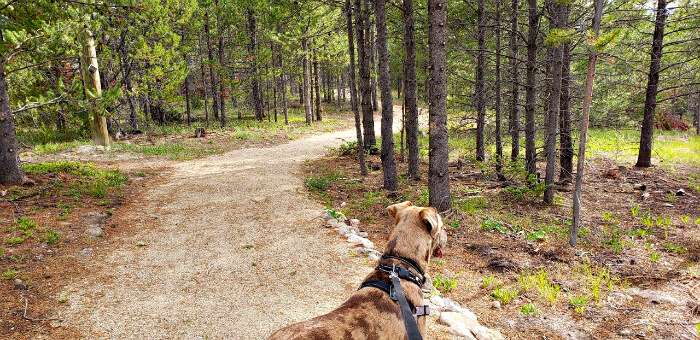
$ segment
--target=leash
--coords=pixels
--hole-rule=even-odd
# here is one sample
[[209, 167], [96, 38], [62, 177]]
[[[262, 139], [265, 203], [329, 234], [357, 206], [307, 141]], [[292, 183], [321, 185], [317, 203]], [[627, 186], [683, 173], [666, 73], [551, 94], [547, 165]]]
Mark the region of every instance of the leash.
[[[429, 309], [427, 305], [415, 307], [411, 302], [406, 299], [405, 294], [400, 283], [402, 279], [417, 285], [418, 287], [422, 287], [425, 282], [425, 277], [423, 271], [419, 269], [417, 265], [410, 260], [390, 255], [383, 255], [381, 259], [395, 259], [407, 264], [421, 274], [424, 278], [419, 278], [409, 270], [401, 266], [381, 264], [374, 269], [390, 274], [391, 284], [377, 280], [370, 280], [362, 283], [358, 290], [367, 287], [371, 287], [379, 289], [388, 294], [392, 300], [398, 301], [407, 335], [409, 340], [421, 340], [423, 339], [417, 325], [417, 317], [429, 315]], [[411, 310], [416, 309], [415, 315]]]
[[400, 284], [400, 278], [396, 272], [392, 272], [390, 275], [399, 303], [403, 319], [407, 334], [408, 340], [423, 340], [422, 335], [421, 335], [415, 318], [414, 318], [402, 288]]

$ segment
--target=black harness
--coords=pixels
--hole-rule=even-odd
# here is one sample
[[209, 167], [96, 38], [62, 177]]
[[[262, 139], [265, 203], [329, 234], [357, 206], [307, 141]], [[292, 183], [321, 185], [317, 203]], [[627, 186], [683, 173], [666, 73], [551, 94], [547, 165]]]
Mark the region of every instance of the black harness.
[[417, 325], [417, 317], [429, 315], [429, 306], [427, 305], [417, 307], [407, 300], [400, 284], [400, 280], [405, 280], [414, 284], [422, 288], [425, 282], [425, 274], [413, 260], [386, 254], [381, 257], [382, 260], [393, 259], [403, 262], [420, 274], [420, 278], [408, 269], [402, 266], [392, 265], [380, 264], [374, 269], [387, 273], [391, 279], [391, 283], [378, 280], [370, 280], [362, 283], [358, 289], [369, 287], [380, 289], [389, 295], [392, 300], [399, 302], [402, 316], [409, 340], [423, 340]]

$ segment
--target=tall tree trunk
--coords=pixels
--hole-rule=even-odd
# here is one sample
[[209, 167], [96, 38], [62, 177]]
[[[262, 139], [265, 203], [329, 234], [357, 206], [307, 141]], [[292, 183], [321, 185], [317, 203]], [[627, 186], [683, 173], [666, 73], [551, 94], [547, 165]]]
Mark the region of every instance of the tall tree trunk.
[[260, 121], [264, 120], [264, 113], [262, 93], [260, 85], [260, 81], [258, 77], [257, 44], [256, 34], [257, 30], [257, 25], [255, 17], [255, 13], [253, 9], [249, 8], [247, 11], [248, 17], [248, 33], [249, 37], [248, 52], [249, 54], [248, 58], [250, 62], [250, 76], [252, 91], [252, 97], [256, 119]]
[[501, 31], [500, 27], [501, 23], [501, 0], [496, 0], [496, 56], [495, 75], [496, 79], [495, 86], [495, 103], [496, 125], [495, 133], [496, 135], [496, 171], [499, 182], [506, 180], [502, 173], [503, 151], [501, 126], [502, 124], [501, 109], [502, 111], [501, 102], [501, 55], [502, 51], [501, 46]]
[[[285, 120], [285, 125], [289, 125], [288, 109], [288, 105], [286, 95], [286, 75], [284, 71], [284, 60], [282, 52], [282, 46], [278, 44], [274, 44], [275, 48], [276, 60], [276, 64], [281, 73], [277, 79], [277, 89], [278, 95], [281, 99], [281, 105], [283, 112]], [[282, 33], [281, 25], [277, 22], [276, 29], [277, 33], [280, 34]]]
[[376, 140], [374, 126], [371, 91], [370, 72], [370, 56], [371, 50], [369, 40], [371, 38], [366, 36], [366, 25], [368, 21], [369, 11], [366, 4], [368, 0], [355, 0], [355, 10], [357, 11], [356, 20], [356, 26], [358, 46], [357, 45], [359, 68], [362, 116], [363, 118], [364, 140], [364, 149], [369, 150], [376, 145]]
[[419, 129], [418, 122], [417, 91], [416, 62], [414, 16], [413, 0], [403, 0], [404, 26], [404, 43], [406, 55], [405, 66], [405, 73], [404, 77], [405, 81], [404, 98], [406, 115], [405, 119], [406, 141], [408, 152], [408, 175], [410, 179], [416, 180], [420, 179], [419, 166], [418, 136]]
[[511, 97], [509, 117], [509, 130], [511, 137], [511, 161], [515, 162], [518, 158], [520, 149], [520, 122], [519, 91], [520, 87], [519, 70], [518, 27], [518, 18], [519, 0], [512, 0], [511, 7], [511, 21], [510, 44], [511, 53], [512, 57], [510, 61], [512, 83], [511, 84]]
[[651, 167], [651, 157], [655, 112], [657, 101], [657, 92], [662, 52], [665, 25], [668, 14], [666, 8], [667, 4], [667, 0], [658, 0], [658, 4], [656, 14], [655, 27], [653, 35], [651, 56], [650, 69], [648, 77], [644, 110], [644, 116], [642, 126], [640, 144], [637, 162], [635, 166], [640, 167]]
[[311, 125], [313, 117], [312, 108], [311, 106], [310, 75], [308, 56], [308, 43], [305, 37], [302, 40], [302, 51], [303, 55], [302, 59], [303, 69], [303, 95], [306, 123], [307, 125]]
[[430, 94], [429, 117], [430, 122], [429, 145], [429, 196], [430, 206], [436, 207], [438, 211], [446, 211], [451, 209], [450, 189], [448, 162], [449, 150], [447, 129], [446, 52], [447, 0], [428, 0], [429, 36], [429, 62]]
[[186, 77], [185, 78], [185, 93], [186, 109], [187, 125], [190, 126], [191, 124], [191, 108], [190, 87], [190, 70], [188, 66], [188, 73]]
[[[19, 185], [24, 181], [25, 175], [20, 162], [15, 129], [14, 118], [10, 104], [9, 92], [4, 70], [4, 55], [0, 60], [0, 151], [0, 180], [0, 184], [7, 185]], [[0, 41], [4, 41], [1, 30], [0, 32]]]
[[[573, 157], [574, 153], [573, 148], [571, 130], [570, 86], [571, 81], [570, 70], [571, 55], [570, 48], [570, 43], [563, 44], [563, 53], [562, 76], [560, 108], [560, 147], [561, 151], [560, 158], [560, 170], [559, 181], [564, 184], [570, 183], [572, 179], [573, 165]], [[564, 9], [562, 20], [564, 27], [568, 28], [569, 24], [570, 10], [570, 6], [566, 5]]]
[[526, 139], [526, 170], [528, 173], [528, 180], [536, 174], [535, 117], [536, 103], [536, 88], [537, 84], [536, 79], [537, 57], [537, 39], [539, 27], [539, 15], [537, 5], [537, 0], [528, 0], [529, 18], [529, 26], [527, 46], [527, 65], [526, 106], [525, 110], [526, 118], [526, 125], [525, 129]]
[[202, 81], [202, 86], [204, 101], [205, 119], [206, 125], [208, 128], [209, 124], [208, 98], [206, 82], [206, 76], [204, 64], [204, 58], [202, 48], [202, 42], [201, 31], [198, 35], [198, 42], [200, 61], [200, 65]]
[[315, 80], [315, 92], [316, 114], [316, 121], [322, 121], [322, 110], [320, 90], [320, 86], [319, 79], [320, 81], [319, 72], [317, 52], [314, 48], [313, 55], [313, 64]]
[[485, 143], [484, 130], [486, 106], [485, 73], [485, 65], [486, 61], [485, 52], [485, 29], [484, 6], [484, 0], [478, 0], [477, 5], [477, 35], [478, 47], [476, 73], [475, 94], [475, 99], [477, 115], [476, 142], [476, 161], [485, 161]]
[[93, 144], [101, 146], [110, 146], [110, 140], [107, 128], [106, 117], [103, 115], [104, 109], [100, 103], [101, 92], [100, 76], [97, 57], [92, 33], [85, 27], [83, 33], [83, 53], [81, 59], [81, 69], [86, 96], [91, 105], [88, 105], [89, 119]]
[[[592, 100], [593, 85], [597, 56], [597, 52], [590, 48], [588, 49], [588, 61], [587, 74], [584, 89], [582, 116], [580, 126], [580, 138], [577, 162], [577, 169], [574, 193], [573, 196], [573, 219], [569, 235], [571, 247], [575, 247], [577, 243], [577, 239], [580, 220], [581, 193], [584, 174], [584, 168], [586, 148], [586, 143], [590, 112]], [[598, 38], [602, 16], [604, 0], [595, 0], [594, 4], [595, 8], [594, 16], [592, 25], [595, 39]]]
[[[551, 67], [551, 92], [549, 100], [549, 105], [547, 121], [547, 129], [545, 151], [547, 160], [545, 174], [545, 184], [547, 188], [544, 193], [543, 200], [545, 204], [553, 204], [554, 200], [554, 183], [557, 155], [557, 151], [558, 119], [560, 112], [562, 77], [563, 44], [559, 44], [553, 47], [552, 53], [553, 57]], [[550, 28], [559, 29], [563, 28], [562, 19], [564, 10], [566, 5], [560, 4], [558, 0], [551, 0], [550, 5]]]
[[357, 142], [357, 151], [362, 176], [368, 173], [364, 157], [363, 136], [358, 101], [358, 95], [356, 85], [355, 48], [354, 44], [353, 27], [352, 15], [353, 11], [350, 0], [346, 0], [345, 4], [347, 33], [348, 39], [349, 69], [349, 81], [351, 106], [354, 114]]
[[[218, 99], [220, 111], [220, 122], [222, 127], [226, 126], [225, 99], [225, 88], [223, 68], [224, 66], [224, 39], [223, 28], [224, 24], [220, 13], [217, 13], [218, 33], [218, 61], [217, 70], [219, 85], [219, 94]], [[219, 1], [217, 0], [215, 2], [218, 12], [222, 11], [219, 7]]]
[[377, 77], [378, 71], [377, 60], [376, 62], [377, 56], [376, 37], [374, 33], [374, 24], [371, 20], [369, 24], [367, 30], [369, 38], [366, 40], [370, 41], [371, 47], [369, 48], [371, 52], [371, 60], [370, 60], [372, 72], [371, 82], [372, 96], [372, 105], [373, 111], [379, 111], [378, 94], [378, 86]]
[[393, 135], [393, 102], [391, 90], [391, 79], [387, 32], [386, 9], [386, 0], [375, 0], [375, 10], [377, 29], [376, 47], [378, 52], [379, 72], [379, 84], [381, 92], [382, 106], [382, 113], [381, 134], [382, 138], [381, 155], [384, 183], [385, 190], [395, 191], [397, 188], [397, 174]]
[[308, 59], [308, 63], [310, 80], [310, 89], [309, 87], [310, 93], [310, 104], [312, 122], [316, 121], [316, 112], [315, 93], [314, 88], [315, 90], [315, 79], [313, 71], [313, 56], [311, 51], [309, 51], [309, 55], [310, 59]]
[[208, 10], [205, 10], [205, 32], [207, 48], [209, 68], [210, 72], [210, 77], [211, 85], [210, 83], [212, 98], [212, 110], [214, 120], [219, 120], [218, 101], [218, 92], [217, 85], [216, 81], [217, 77], [215, 68], [213, 64], [214, 59], [213, 56], [213, 51], [211, 45], [211, 41], [209, 19], [209, 15]]
[[695, 117], [696, 133], [698, 135], [700, 135], [700, 93], [699, 93], [696, 99], [696, 109], [694, 117]]

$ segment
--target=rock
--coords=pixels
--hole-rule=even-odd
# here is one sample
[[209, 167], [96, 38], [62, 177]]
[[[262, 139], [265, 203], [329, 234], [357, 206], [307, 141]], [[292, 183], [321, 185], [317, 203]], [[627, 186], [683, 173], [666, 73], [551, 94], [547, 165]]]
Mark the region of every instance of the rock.
[[338, 220], [333, 218], [326, 220], [327, 227], [337, 227], [338, 225]]
[[475, 338], [479, 340], [495, 340], [494, 336], [493, 331], [484, 326], [479, 325], [470, 329]]
[[477, 316], [469, 310], [460, 306], [459, 304], [455, 302], [448, 298], [443, 298], [443, 299], [445, 303], [445, 309], [448, 310], [458, 312], [465, 315], [466, 316], [475, 321], [477, 321]]
[[645, 200], [646, 200], [650, 198], [650, 194], [647, 192], [648, 193], [644, 193], [642, 196], [642, 199]]
[[608, 302], [615, 304], [617, 306], [622, 306], [633, 300], [633, 299], [630, 295], [620, 292], [612, 292], [608, 294], [607, 298], [606, 298]]
[[461, 325], [467, 328], [467, 329], [471, 329], [480, 325], [476, 320], [472, 319], [466, 315], [458, 312], [443, 312], [440, 316], [440, 323], [444, 324], [450, 327], [457, 325]]
[[87, 229], [86, 228], [85, 234], [91, 237], [102, 237], [104, 234], [104, 232], [102, 228], [98, 227], [91, 227]]
[[375, 262], [373, 261], [377, 261], [379, 260], [381, 256], [376, 254], [377, 253], [370, 253], [368, 257], [370, 261]]
[[441, 308], [445, 306], [444, 300], [439, 296], [435, 295], [430, 297], [430, 302], [437, 306]]
[[357, 234], [358, 236], [367, 238], [368, 237], [368, 233], [366, 232], [358, 232]]
[[495, 300], [492, 303], [492, 307], [498, 309], [502, 306], [501, 305], [499, 301]]
[[342, 235], [348, 235], [349, 233], [349, 228], [345, 226], [342, 226], [338, 228], [338, 233]]
[[637, 333], [636, 336], [641, 338], [645, 338], [645, 333], [642, 331], [641, 331]]
[[633, 187], [636, 190], [645, 191], [647, 187], [645, 186], [647, 185], [641, 184], [634, 184]]
[[91, 248], [85, 248], [79, 251], [80, 255], [87, 256], [91, 256], [93, 253], [93, 249]]
[[355, 248], [351, 250], [351, 254], [352, 253], [356, 255], [363, 255], [369, 252], [363, 247], [359, 246], [360, 247], [355, 247]]
[[340, 206], [343, 207], [347, 206], [347, 202], [342, 202]]
[[351, 219], [350, 221], [350, 225], [354, 227], [359, 227], [360, 223], [361, 222], [357, 219]]
[[492, 329], [488, 329], [487, 331], [489, 334], [492, 340], [505, 340], [505, 338], [500, 332], [500, 331]]
[[685, 193], [684, 189], [680, 189], [678, 190], [677, 190], [675, 194], [677, 195], [675, 196], [681, 196], [685, 195]]
[[632, 331], [628, 329], [622, 329], [617, 333], [621, 336], [630, 336], [632, 335]]
[[20, 285], [22, 284], [22, 280], [18, 278], [14, 279], [15, 286], [16, 285]]
[[464, 339], [472, 340], [476, 340], [469, 329], [468, 329], [463, 325], [454, 325], [449, 328], [449, 332], [453, 334], [461, 337]]
[[366, 238], [355, 235], [350, 235], [347, 240], [348, 242], [353, 243], [360, 241], [364, 248], [374, 249], [374, 245], [373, 242]]

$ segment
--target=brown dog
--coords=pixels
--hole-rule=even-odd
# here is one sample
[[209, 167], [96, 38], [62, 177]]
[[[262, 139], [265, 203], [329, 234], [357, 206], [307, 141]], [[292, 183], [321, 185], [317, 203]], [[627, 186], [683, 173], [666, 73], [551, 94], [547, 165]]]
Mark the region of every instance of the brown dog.
[[[407, 339], [407, 334], [399, 305], [389, 294], [381, 289], [370, 286], [358, 289], [344, 304], [327, 314], [282, 328], [271, 335], [269, 339], [371, 339], [375, 340], [386, 339]], [[384, 255], [378, 262], [379, 266], [363, 280], [363, 284], [380, 281], [391, 284], [389, 274], [379, 268], [401, 266], [407, 269], [420, 280], [424, 280], [424, 274], [428, 266], [431, 256], [442, 257], [441, 247], [445, 246], [446, 238], [442, 221], [435, 208], [431, 207], [426, 208], [414, 206], [408, 201], [387, 207], [389, 215], [394, 219], [395, 226], [389, 238]], [[423, 306], [423, 294], [418, 284], [402, 279], [401, 284], [407, 300], [414, 306]], [[425, 317], [419, 316], [417, 322], [421, 334], [425, 337]]]

